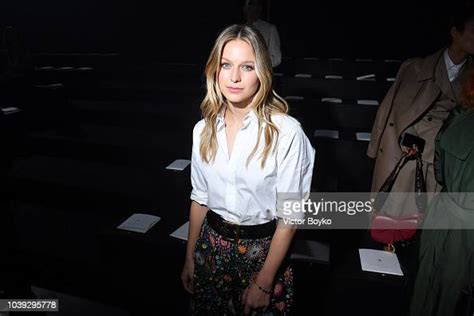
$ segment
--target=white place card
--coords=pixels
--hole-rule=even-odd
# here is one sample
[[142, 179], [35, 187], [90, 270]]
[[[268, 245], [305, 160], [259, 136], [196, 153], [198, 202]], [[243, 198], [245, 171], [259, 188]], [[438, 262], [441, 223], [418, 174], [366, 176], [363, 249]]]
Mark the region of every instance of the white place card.
[[374, 105], [378, 106], [379, 104], [380, 103], [376, 100], [357, 100], [357, 104], [362, 105]]
[[184, 170], [191, 162], [190, 160], [182, 159], [177, 159], [167, 166], [165, 169], [171, 170], [175, 170], [180, 171]]
[[323, 78], [328, 79], [343, 79], [343, 76], [339, 75], [325, 75], [325, 77]]
[[132, 231], [141, 233], [145, 233], [158, 222], [161, 218], [157, 216], [148, 214], [135, 213], [119, 225], [117, 229]]
[[336, 103], [342, 103], [342, 99], [340, 98], [327, 97], [323, 97], [322, 99], [321, 97], [321, 102]]
[[375, 74], [366, 74], [368, 75], [364, 75], [356, 77], [356, 80], [374, 80], [376, 76]]
[[172, 233], [169, 235], [172, 237], [187, 241], [188, 237], [189, 223], [189, 221], [188, 221], [185, 223]]
[[401, 269], [399, 261], [397, 255], [394, 253], [381, 250], [369, 249], [359, 249], [359, 253], [362, 270], [366, 271], [403, 276], [404, 275]]
[[294, 77], [297, 78], [311, 78], [312, 76], [311, 74], [299, 73], [300, 74], [295, 74]]

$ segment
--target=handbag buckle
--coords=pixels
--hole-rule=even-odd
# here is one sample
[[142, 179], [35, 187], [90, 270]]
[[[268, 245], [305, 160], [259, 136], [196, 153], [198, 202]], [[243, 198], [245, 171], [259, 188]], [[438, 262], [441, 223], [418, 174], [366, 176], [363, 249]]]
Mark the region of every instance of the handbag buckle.
[[386, 244], [384, 247], [384, 251], [395, 253], [395, 246], [392, 244]]

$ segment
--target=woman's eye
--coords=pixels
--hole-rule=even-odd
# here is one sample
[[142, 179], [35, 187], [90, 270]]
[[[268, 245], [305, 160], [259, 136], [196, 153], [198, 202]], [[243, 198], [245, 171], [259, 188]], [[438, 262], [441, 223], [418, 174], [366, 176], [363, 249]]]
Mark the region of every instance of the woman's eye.
[[242, 65], [243, 70], [247, 71], [251, 71], [254, 70], [254, 67], [248, 65], [244, 65], [243, 67]]
[[223, 69], [230, 69], [230, 64], [228, 63], [222, 63], [221, 66]]

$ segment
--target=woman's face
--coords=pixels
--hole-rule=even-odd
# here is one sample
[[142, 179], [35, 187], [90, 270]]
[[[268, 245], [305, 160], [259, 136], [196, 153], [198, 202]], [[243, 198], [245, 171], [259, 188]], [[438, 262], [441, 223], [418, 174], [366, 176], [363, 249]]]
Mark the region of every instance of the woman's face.
[[259, 87], [259, 81], [255, 69], [256, 63], [254, 51], [248, 43], [238, 39], [229, 41], [224, 47], [222, 57], [218, 78], [219, 87], [222, 93], [230, 104], [237, 107], [244, 108], [249, 104]]

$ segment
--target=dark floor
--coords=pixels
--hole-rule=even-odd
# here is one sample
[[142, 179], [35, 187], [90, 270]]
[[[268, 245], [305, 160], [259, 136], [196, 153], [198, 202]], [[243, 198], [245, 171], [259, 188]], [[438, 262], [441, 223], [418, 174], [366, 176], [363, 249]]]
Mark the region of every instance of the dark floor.
[[[189, 300], [180, 284], [180, 272], [184, 257], [185, 243], [168, 235], [187, 221], [190, 189], [189, 167], [182, 172], [166, 170], [166, 166], [176, 159], [190, 159], [192, 126], [200, 119], [199, 106], [203, 93], [200, 65], [148, 63], [133, 65], [117, 57], [95, 64], [92, 70], [74, 72], [38, 68], [65, 64], [56, 56], [52, 59], [38, 59], [36, 72], [27, 81], [12, 85], [0, 102], [1, 107], [13, 106], [21, 108], [20, 112], [0, 116], [2, 143], [6, 154], [2, 154], [2, 220], [1, 235], [5, 251], [1, 272], [1, 298], [58, 298], [61, 311], [47, 315], [158, 315], [171, 310], [177, 315], [188, 314]], [[294, 260], [296, 288], [295, 314], [300, 315], [403, 315], [409, 287], [408, 278], [385, 275], [361, 271], [356, 250], [365, 239], [365, 231], [336, 230], [328, 232], [308, 232], [299, 234], [297, 238], [317, 240], [330, 248], [330, 262]], [[322, 181], [314, 181], [319, 185], [329, 185], [325, 189], [364, 191], [370, 178], [370, 169], [357, 181], [350, 177], [335, 179], [339, 174], [320, 168]], [[161, 216], [161, 221], [145, 234], [117, 230], [116, 226], [133, 213], [145, 213]], [[44, 86], [60, 82], [63, 86]], [[365, 143], [357, 143], [363, 152]], [[359, 153], [360, 162], [367, 159]], [[317, 151], [321, 158], [324, 151]]]

